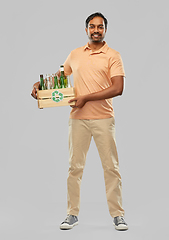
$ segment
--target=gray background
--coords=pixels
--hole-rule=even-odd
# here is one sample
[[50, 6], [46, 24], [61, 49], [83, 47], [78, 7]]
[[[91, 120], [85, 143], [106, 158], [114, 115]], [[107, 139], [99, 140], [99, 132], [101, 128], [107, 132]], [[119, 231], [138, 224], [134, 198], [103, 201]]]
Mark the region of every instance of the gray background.
[[[63, 239], [79, 237], [83, 239], [94, 237], [113, 239], [152, 239], [164, 236], [164, 239], [168, 239], [169, 235], [167, 230], [169, 209], [168, 204], [168, 149], [169, 133], [168, 124], [169, 120], [168, 109], [168, 82], [169, 42], [168, 31], [169, 27], [168, 6], [168, 1], [139, 0], [103, 1], [76, 1], [32, 0], [26, 1], [14, 0], [0, 2], [1, 51], [1, 137], [0, 184], [0, 236], [2, 240], [11, 239], [23, 240], [38, 239]], [[125, 216], [130, 228], [128, 232], [117, 232], [112, 225], [112, 220], [109, 214], [106, 200], [103, 173], [97, 150], [93, 141], [89, 150], [81, 188], [81, 208], [79, 217], [80, 225], [71, 231], [64, 232], [59, 230], [59, 225], [66, 215], [66, 182], [68, 166], [68, 121], [70, 109], [68, 106], [41, 110], [37, 108], [37, 103], [30, 95], [33, 83], [39, 80], [39, 74], [54, 73], [65, 60], [71, 50], [86, 44], [88, 39], [84, 30], [84, 22], [88, 15], [97, 11], [101, 12], [109, 19], [108, 30], [105, 39], [109, 46], [120, 52], [123, 60], [127, 77], [123, 96], [114, 99], [114, 105], [116, 121], [116, 134], [120, 163], [120, 167], [123, 183], [123, 204], [126, 211]]]

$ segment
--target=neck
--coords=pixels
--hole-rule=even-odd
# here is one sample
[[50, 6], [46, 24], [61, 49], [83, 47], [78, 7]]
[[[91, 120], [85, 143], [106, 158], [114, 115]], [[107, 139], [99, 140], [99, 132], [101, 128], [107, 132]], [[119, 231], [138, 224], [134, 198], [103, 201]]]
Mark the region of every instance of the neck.
[[104, 41], [100, 42], [97, 42], [89, 41], [89, 47], [93, 50], [91, 51], [96, 51], [100, 49], [105, 43]]

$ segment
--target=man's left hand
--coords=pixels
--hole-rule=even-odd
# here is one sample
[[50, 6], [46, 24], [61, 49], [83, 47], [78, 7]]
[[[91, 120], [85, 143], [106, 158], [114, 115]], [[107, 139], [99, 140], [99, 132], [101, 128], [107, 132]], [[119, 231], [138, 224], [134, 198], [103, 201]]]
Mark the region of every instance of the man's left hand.
[[80, 97], [76, 97], [70, 100], [69, 99], [69, 103], [73, 102], [74, 101], [77, 103], [74, 105], [70, 105], [71, 107], [76, 108], [82, 108], [85, 104], [87, 101], [86, 97], [84, 96], [78, 96]]

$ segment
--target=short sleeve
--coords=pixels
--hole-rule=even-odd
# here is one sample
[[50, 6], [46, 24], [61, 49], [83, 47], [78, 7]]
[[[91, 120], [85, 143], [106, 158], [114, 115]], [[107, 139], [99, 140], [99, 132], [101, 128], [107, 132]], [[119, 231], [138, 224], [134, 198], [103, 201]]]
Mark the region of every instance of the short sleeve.
[[116, 52], [115, 56], [110, 59], [110, 78], [117, 76], [125, 76], [125, 73], [123, 63], [121, 56], [119, 52]]
[[72, 71], [71, 64], [71, 52], [64, 63], [64, 71], [65, 75], [71, 75]]

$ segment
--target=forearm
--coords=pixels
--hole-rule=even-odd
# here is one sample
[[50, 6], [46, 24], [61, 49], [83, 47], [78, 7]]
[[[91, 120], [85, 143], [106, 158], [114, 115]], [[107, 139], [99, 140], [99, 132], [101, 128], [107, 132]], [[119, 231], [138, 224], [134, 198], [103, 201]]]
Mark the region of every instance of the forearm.
[[106, 99], [113, 98], [117, 96], [122, 95], [123, 89], [119, 88], [116, 87], [112, 85], [112, 86], [105, 89], [101, 91], [94, 93], [89, 94], [85, 96], [87, 102], [88, 101], [93, 101]]
[[124, 82], [123, 80], [123, 76], [119, 76], [111, 78], [112, 85], [109, 87], [105, 89], [98, 92], [93, 93], [76, 97], [70, 100], [69, 99], [69, 103], [76, 101], [76, 103], [75, 107], [77, 107], [82, 108], [85, 104], [86, 102], [91, 101], [101, 100], [106, 99], [113, 98], [117, 96], [122, 95], [123, 91], [123, 86]]

